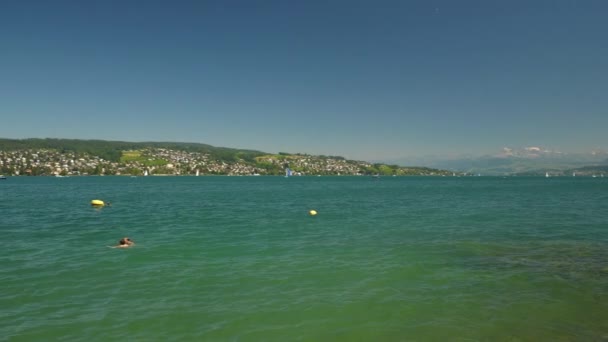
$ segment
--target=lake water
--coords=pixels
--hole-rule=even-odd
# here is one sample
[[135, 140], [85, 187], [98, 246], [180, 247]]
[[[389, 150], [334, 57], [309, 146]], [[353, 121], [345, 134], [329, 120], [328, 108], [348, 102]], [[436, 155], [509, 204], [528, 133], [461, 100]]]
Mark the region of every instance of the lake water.
[[[0, 338], [12, 341], [68, 341], [128, 339], [142, 341], [446, 341], [608, 341], [608, 178], [381, 177], [207, 177], [10, 177], [0, 182]], [[108, 249], [124, 236], [130, 236], [137, 245], [128, 249]], [[112, 202], [112, 206], [96, 210], [89, 205], [94, 198]], [[312, 208], [319, 213], [314, 217], [307, 214]]]

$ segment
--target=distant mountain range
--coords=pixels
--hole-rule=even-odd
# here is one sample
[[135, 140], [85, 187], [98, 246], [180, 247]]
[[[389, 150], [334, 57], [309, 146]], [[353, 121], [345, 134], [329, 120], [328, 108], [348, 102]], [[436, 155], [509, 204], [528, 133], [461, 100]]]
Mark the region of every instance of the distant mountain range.
[[[477, 157], [442, 158], [438, 157], [399, 159], [366, 162], [346, 160], [338, 156], [313, 156], [296, 154], [300, 157], [312, 158], [317, 161], [335, 160], [356, 166], [361, 174], [419, 174], [450, 175], [454, 172], [476, 175], [544, 175], [548, 172], [552, 175], [570, 175], [574, 173], [578, 175], [608, 175], [608, 151], [598, 151], [586, 153], [565, 153], [540, 147], [526, 147], [521, 149], [505, 148], [496, 154]], [[33, 149], [52, 149], [61, 153], [69, 151], [99, 157], [112, 162], [120, 162], [124, 157], [125, 151], [147, 148], [162, 148], [174, 150], [201, 153], [216, 161], [226, 163], [239, 163], [259, 167], [260, 158], [269, 155], [265, 152], [252, 150], [217, 147], [205, 144], [172, 142], [130, 142], [95, 140], [63, 139], [8, 139], [0, 138], [0, 152]], [[290, 153], [280, 153], [272, 158], [289, 159]], [[282, 172], [278, 167], [269, 174]]]
[[493, 175], [543, 175], [548, 172], [555, 175], [568, 174], [576, 172], [581, 175], [600, 173], [608, 173], [608, 151], [593, 151], [589, 153], [565, 153], [546, 149], [539, 147], [526, 147], [519, 149], [505, 148], [497, 154], [477, 157], [445, 158], [429, 158], [416, 160], [408, 159], [386, 161], [398, 164], [405, 163], [450, 170], [472, 174]]

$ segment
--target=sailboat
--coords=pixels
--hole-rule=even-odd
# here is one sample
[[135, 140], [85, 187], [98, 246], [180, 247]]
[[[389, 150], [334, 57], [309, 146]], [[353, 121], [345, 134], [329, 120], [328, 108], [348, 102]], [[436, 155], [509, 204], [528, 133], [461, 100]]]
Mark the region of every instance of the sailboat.
[[290, 170], [287, 166], [287, 168], [285, 168], [285, 176], [286, 178], [291, 176], [292, 174], [291, 168]]
[[199, 171], [197, 168], [196, 172], [196, 176], [199, 176]]
[[550, 177], [548, 173], [549, 172], [546, 172], [545, 177], [548, 178]]
[[144, 176], [148, 176], [148, 171], [146, 170], [144, 170]]

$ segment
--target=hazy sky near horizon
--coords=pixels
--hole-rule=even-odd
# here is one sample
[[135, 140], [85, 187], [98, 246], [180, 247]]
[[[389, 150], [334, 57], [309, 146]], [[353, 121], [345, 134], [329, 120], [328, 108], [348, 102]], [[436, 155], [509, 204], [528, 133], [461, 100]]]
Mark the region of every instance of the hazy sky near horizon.
[[506, 147], [540, 146], [567, 151], [584, 151], [608, 147], [606, 129], [608, 125], [608, 1], [433, 1], [124, 1], [2, 1], [0, 10], [0, 138], [48, 137], [137, 141], [181, 141], [276, 152], [340, 155], [353, 159], [377, 160], [432, 155], [495, 153]]

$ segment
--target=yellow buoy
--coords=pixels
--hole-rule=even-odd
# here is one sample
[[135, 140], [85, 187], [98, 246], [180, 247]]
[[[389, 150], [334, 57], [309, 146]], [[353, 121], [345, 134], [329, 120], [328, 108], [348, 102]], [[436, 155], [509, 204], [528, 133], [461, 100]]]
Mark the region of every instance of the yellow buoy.
[[101, 200], [92, 200], [91, 203], [92, 206], [103, 206], [106, 204]]
[[315, 210], [310, 210], [309, 213], [312, 217], [313, 216], [317, 215], [317, 211]]

